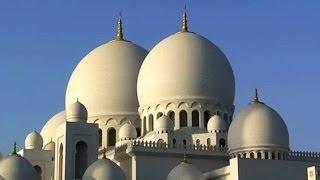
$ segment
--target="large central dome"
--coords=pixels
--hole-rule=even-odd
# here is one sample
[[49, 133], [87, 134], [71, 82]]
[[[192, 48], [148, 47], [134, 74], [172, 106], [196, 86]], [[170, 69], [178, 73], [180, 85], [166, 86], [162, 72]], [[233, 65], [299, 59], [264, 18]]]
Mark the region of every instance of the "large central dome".
[[235, 83], [232, 68], [224, 54], [211, 42], [207, 39], [201, 36], [191, 32], [179, 32], [170, 36], [162, 41], [153, 48], [147, 56], [140, 70], [138, 78], [137, 90], [140, 107], [149, 105], [158, 102], [176, 99], [201, 99], [210, 100], [223, 105], [233, 105], [235, 93]]
[[137, 114], [138, 104], [136, 90], [136, 83], [139, 69], [143, 60], [147, 54], [147, 51], [141, 47], [128, 41], [122, 40], [113, 40], [100, 46], [95, 49], [82, 59], [73, 72], [69, 81], [66, 93], [66, 107], [67, 107], [78, 100], [84, 104], [88, 111], [88, 116], [114, 115], [119, 114], [124, 115]]

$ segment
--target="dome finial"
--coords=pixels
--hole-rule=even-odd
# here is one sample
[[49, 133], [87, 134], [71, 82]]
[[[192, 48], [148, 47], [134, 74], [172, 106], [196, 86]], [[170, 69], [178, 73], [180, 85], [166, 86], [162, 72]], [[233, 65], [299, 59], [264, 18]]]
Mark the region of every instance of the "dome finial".
[[103, 155], [102, 159], [107, 159], [106, 155], [106, 151], [107, 153], [105, 146], [102, 150]]
[[119, 41], [124, 40], [123, 38], [123, 34], [122, 21], [122, 14], [120, 10], [117, 24], [117, 29], [116, 40], [121, 40]]
[[182, 27], [181, 32], [188, 32], [187, 16], [187, 14], [186, 5], [185, 4], [183, 12]]
[[256, 87], [254, 90], [254, 99], [253, 97], [252, 103], [262, 103], [259, 99], [258, 90]]
[[185, 152], [184, 151], [183, 158], [182, 162], [184, 163], [188, 163], [187, 156]]
[[13, 151], [12, 150], [12, 155], [17, 155], [17, 153], [16, 142], [14, 142]]

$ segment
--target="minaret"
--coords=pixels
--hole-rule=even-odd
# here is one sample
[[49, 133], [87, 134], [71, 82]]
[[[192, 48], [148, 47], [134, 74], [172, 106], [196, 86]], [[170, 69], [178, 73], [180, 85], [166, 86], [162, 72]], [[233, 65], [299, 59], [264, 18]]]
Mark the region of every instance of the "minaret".
[[186, 6], [185, 6], [183, 11], [182, 22], [181, 32], [188, 32], [187, 16], [186, 10]]
[[114, 39], [119, 41], [124, 40], [123, 35], [122, 20], [122, 15], [120, 11], [117, 24], [116, 38]]
[[87, 123], [87, 110], [83, 104], [77, 99], [77, 101], [66, 108], [67, 121], [61, 125], [56, 129], [56, 137], [54, 140], [56, 145], [55, 148], [55, 180], [78, 180], [82, 179], [83, 174], [89, 165], [97, 160], [98, 156], [98, 125], [94, 123]]

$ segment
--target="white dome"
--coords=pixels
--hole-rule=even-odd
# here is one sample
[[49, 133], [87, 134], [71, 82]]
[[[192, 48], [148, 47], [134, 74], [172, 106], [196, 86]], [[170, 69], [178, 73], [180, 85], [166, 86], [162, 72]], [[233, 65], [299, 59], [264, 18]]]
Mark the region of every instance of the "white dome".
[[43, 139], [41, 135], [37, 132], [35, 131], [33, 131], [27, 135], [25, 141], [25, 148], [28, 149], [42, 149], [43, 145]]
[[74, 122], [86, 122], [88, 117], [87, 109], [86, 108], [83, 104], [78, 101], [76, 101], [76, 102], [70, 105], [66, 108], [67, 121]]
[[198, 168], [191, 164], [189, 163], [183, 162], [171, 170], [167, 177], [167, 180], [201, 180], [205, 180], [205, 178], [201, 171]]
[[85, 180], [94, 180], [92, 179], [101, 180], [126, 180], [126, 178], [122, 170], [117, 164], [112, 161], [108, 159], [101, 159], [96, 161], [88, 167], [84, 174], [82, 179]]
[[170, 36], [159, 43], [152, 49], [145, 59], [141, 67], [138, 78], [137, 87], [138, 99], [141, 107], [167, 100], [182, 99], [200, 99], [209, 100], [222, 105], [233, 105], [235, 90], [235, 82], [232, 68], [224, 54], [211, 42], [207, 39], [194, 33], [188, 32], [180, 32]]
[[8, 180], [25, 180], [23, 179], [30, 180], [37, 180], [40, 178], [39, 177], [32, 165], [23, 157], [17, 154], [13, 154], [1, 160], [0, 165], [0, 178], [2, 178]]
[[262, 103], [257, 101], [251, 103], [237, 115], [230, 125], [228, 133], [228, 145], [230, 153], [247, 150], [252, 148], [268, 148], [285, 151], [289, 151], [289, 136], [287, 127], [285, 123], [279, 114], [274, 110], [270, 107]]
[[227, 126], [226, 122], [222, 119], [220, 115], [216, 114], [212, 116], [209, 120], [207, 124], [207, 129], [209, 132], [214, 131], [226, 131], [227, 127]]
[[46, 144], [50, 142], [50, 141], [55, 139], [55, 134], [56, 130], [59, 126], [65, 122], [66, 122], [66, 115], [65, 111], [62, 111], [56, 114], [48, 120], [42, 129], [40, 134], [41, 134], [45, 145]]
[[55, 150], [55, 143], [52, 141], [51, 141], [44, 146], [44, 150]]
[[136, 87], [137, 78], [139, 69], [147, 53], [147, 51], [141, 47], [131, 42], [122, 40], [113, 40], [96, 48], [83, 58], [71, 75], [66, 92], [66, 107], [75, 102], [77, 98], [87, 107], [89, 117], [102, 115], [123, 114], [134, 114], [138, 115], [137, 108], [138, 110], [138, 105]]
[[174, 125], [172, 120], [167, 117], [166, 115], [163, 115], [156, 120], [155, 121], [155, 131], [172, 131], [174, 129]]
[[124, 123], [126, 124], [122, 125], [119, 131], [119, 139], [129, 138], [132, 139], [130, 138], [135, 138], [137, 137], [137, 133], [136, 129], [133, 125], [129, 123]]

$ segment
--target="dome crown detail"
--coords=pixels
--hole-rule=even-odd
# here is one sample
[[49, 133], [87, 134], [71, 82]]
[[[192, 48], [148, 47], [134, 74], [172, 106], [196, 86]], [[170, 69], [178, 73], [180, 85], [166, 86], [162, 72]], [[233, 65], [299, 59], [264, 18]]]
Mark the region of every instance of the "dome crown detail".
[[88, 113], [86, 107], [81, 103], [80, 103], [77, 98], [77, 101], [66, 108], [67, 120], [71, 122], [86, 122], [88, 117]]
[[44, 146], [44, 149], [47, 150], [53, 150], [54, 152], [55, 148], [55, 144], [52, 140]]
[[43, 139], [41, 135], [36, 131], [33, 131], [27, 135], [25, 141], [25, 148], [28, 149], [42, 149], [43, 145]]
[[85, 172], [83, 176], [83, 180], [90, 180], [94, 179], [101, 180], [126, 180], [125, 175], [121, 168], [115, 163], [112, 161], [106, 158], [104, 158], [96, 161], [89, 166]]
[[263, 103], [258, 100], [258, 98], [254, 98], [257, 99], [251, 102], [245, 109], [241, 110], [232, 122], [229, 129], [228, 134], [228, 144], [230, 153], [247, 150], [254, 148], [261, 148], [274, 149], [285, 152], [289, 150], [289, 135], [287, 127], [285, 123], [279, 114], [275, 110]]
[[186, 161], [181, 162], [181, 163], [171, 170], [167, 177], [167, 180], [175, 180], [179, 179], [194, 180], [205, 180], [205, 178], [201, 171], [195, 166], [191, 164]]
[[208, 132], [222, 132], [227, 130], [227, 126], [226, 122], [222, 119], [220, 115], [216, 114], [214, 115], [210, 118], [208, 122], [207, 127]]
[[32, 165], [23, 157], [15, 153], [12, 154], [5, 158], [0, 161], [0, 178], [8, 179], [12, 180], [31, 179], [29, 180], [34, 179], [34, 180], [39, 178], [38, 175]]
[[122, 125], [119, 131], [119, 139], [123, 140], [128, 139], [132, 139], [137, 137], [137, 132], [135, 127], [130, 123], [124, 123], [126, 124]]
[[155, 122], [155, 131], [173, 131], [174, 127], [173, 121], [166, 116], [167, 115], [162, 115], [162, 116], [158, 118]]

